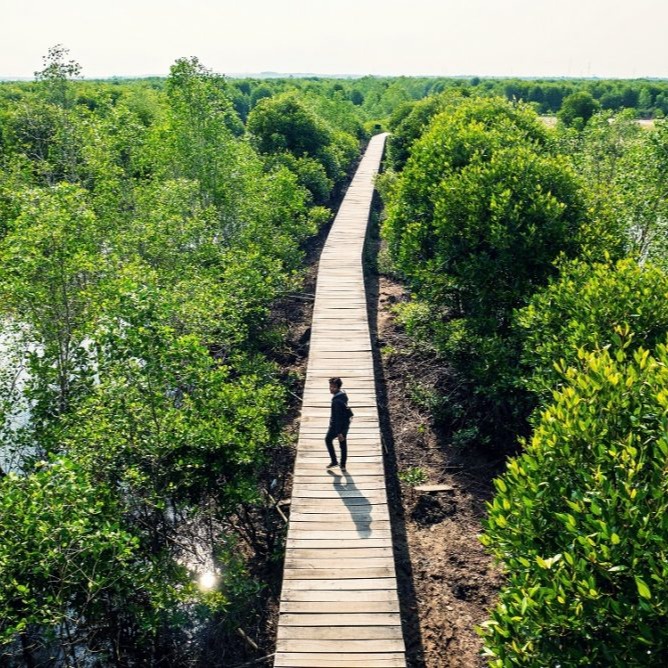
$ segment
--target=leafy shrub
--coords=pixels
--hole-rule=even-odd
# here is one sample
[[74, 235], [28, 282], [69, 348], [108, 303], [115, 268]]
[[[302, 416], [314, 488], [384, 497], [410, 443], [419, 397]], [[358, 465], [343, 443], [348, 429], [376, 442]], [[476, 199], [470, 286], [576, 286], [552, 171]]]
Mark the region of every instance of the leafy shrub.
[[[668, 244], [668, 201], [665, 196], [665, 184], [668, 177], [668, 126], [658, 122], [653, 130], [643, 129], [637, 124], [633, 110], [628, 109], [620, 113], [604, 112], [595, 114], [581, 132], [561, 127], [552, 136], [555, 151], [568, 154], [586, 186], [586, 193], [594, 224], [588, 243], [593, 249], [603, 249], [618, 258], [631, 253], [643, 259], [649, 259], [665, 269]], [[594, 252], [591, 256], [598, 260], [602, 259], [602, 254]]]
[[591, 352], [609, 347], [615, 351], [623, 349], [629, 351], [641, 346], [652, 351], [668, 330], [668, 275], [649, 264], [639, 266], [633, 258], [615, 262], [591, 264], [578, 260], [562, 264], [559, 278], [554, 280], [546, 289], [535, 294], [528, 306], [518, 313], [517, 322], [524, 335], [523, 360], [530, 372], [524, 384], [544, 401], [549, 399], [553, 390], [563, 379], [565, 369], [581, 366], [582, 360], [580, 350]]
[[665, 554], [668, 543], [668, 479], [664, 473], [668, 454], [668, 348], [661, 343], [653, 356], [647, 351], [582, 353], [582, 369], [568, 371], [569, 384], [555, 395], [555, 401], [541, 415], [525, 454], [509, 463], [507, 473], [496, 481], [497, 495], [490, 507], [483, 541], [508, 568], [508, 580], [490, 620], [482, 629], [492, 666], [638, 666], [663, 665], [668, 657], [668, 561]]
[[[408, 278], [419, 278], [419, 273], [424, 270], [424, 253], [433, 255], [429, 248], [435, 237], [437, 221], [435, 209], [437, 200], [443, 199], [444, 185], [453, 186], [456, 181], [448, 181], [469, 165], [475, 164], [478, 170], [500, 150], [528, 144], [538, 146], [544, 139], [544, 129], [539, 126], [536, 115], [526, 108], [514, 108], [509, 104], [499, 100], [468, 100], [436, 117], [421, 139], [415, 143], [405, 170], [390, 190], [387, 205], [388, 215], [384, 230], [391, 252]], [[509, 171], [503, 175], [513, 179]]]
[[[150, 561], [143, 559], [140, 539], [125, 527], [121, 508], [111, 493], [82, 467], [70, 460], [61, 459], [48, 463], [42, 461], [33, 474], [22, 477], [12, 474], [0, 480], [0, 566], [3, 576], [0, 586], [0, 646], [19, 634], [30, 634], [38, 626], [54, 630], [63, 625], [67, 626], [70, 640], [79, 642], [101, 632], [118, 633], [117, 622], [127, 624], [126, 634], [135, 634], [134, 642], [144, 642], [156, 630], [160, 616], [167, 621], [179, 604], [197, 598], [200, 605], [222, 606], [225, 601], [221, 595], [200, 596], [184, 568], [173, 565], [164, 553]], [[77, 610], [87, 624], [76, 624], [71, 621], [73, 610]], [[143, 609], [143, 620], [133, 628], [133, 617]], [[127, 609], [117, 617], [113, 607], [123, 606]]]
[[[522, 430], [530, 407], [525, 392], [518, 385], [519, 336], [511, 327], [513, 311], [522, 306], [555, 272], [554, 261], [561, 255], [575, 255], [581, 246], [580, 231], [587, 218], [580, 184], [566, 161], [540, 150], [545, 137], [533, 112], [496, 100], [466, 100], [435, 118], [429, 130], [414, 146], [405, 169], [395, 182], [385, 184], [388, 196], [388, 216], [384, 230], [391, 256], [414, 290], [416, 300], [424, 305], [405, 320], [409, 330], [428, 337], [454, 371], [461, 401], [468, 395], [470, 424], [461, 425], [467, 434], [488, 432], [482, 439], [512, 444], [514, 431]], [[430, 313], [426, 319], [419, 316], [426, 307]]]
[[581, 130], [598, 109], [600, 105], [592, 96], [588, 91], [578, 91], [569, 95], [563, 100], [561, 108], [557, 114], [559, 120], [567, 126], [573, 126]]
[[390, 120], [389, 129], [392, 133], [388, 139], [387, 145], [388, 161], [393, 169], [399, 171], [404, 167], [409, 156], [412, 145], [419, 139], [435, 115], [443, 111], [451, 98], [447, 98], [442, 96], [432, 96], [411, 104], [400, 106]]
[[498, 149], [489, 160], [474, 160], [461, 170], [446, 177], [433, 191], [434, 219], [428, 224], [413, 224], [403, 235], [400, 259], [403, 271], [407, 271], [408, 257], [420, 261], [411, 272], [424, 296], [431, 301], [445, 303], [456, 312], [475, 320], [479, 332], [492, 332], [506, 325], [512, 309], [516, 307], [554, 272], [553, 263], [560, 253], [573, 253], [577, 247], [577, 233], [584, 215], [576, 180], [564, 162], [558, 159], [539, 155], [528, 147], [518, 146], [511, 149]]
[[288, 93], [258, 101], [258, 105], [249, 114], [247, 128], [253, 138], [253, 142], [261, 153], [272, 154], [286, 151], [298, 157], [305, 155], [315, 157], [320, 154], [323, 148], [331, 143], [331, 138], [325, 124], [311, 111], [300, 102], [296, 95]]
[[352, 135], [339, 129], [334, 129], [315, 112], [307, 106], [293, 93], [286, 93], [267, 99], [261, 100], [249, 115], [247, 127], [254, 144], [262, 154], [279, 157], [298, 175], [300, 182], [309, 189], [317, 203], [322, 203], [328, 198], [333, 184], [337, 184], [343, 179], [359, 152], [359, 143]]
[[423, 469], [419, 467], [412, 467], [398, 473], [398, 476], [401, 481], [410, 486], [416, 486], [424, 483], [427, 479], [427, 475]]

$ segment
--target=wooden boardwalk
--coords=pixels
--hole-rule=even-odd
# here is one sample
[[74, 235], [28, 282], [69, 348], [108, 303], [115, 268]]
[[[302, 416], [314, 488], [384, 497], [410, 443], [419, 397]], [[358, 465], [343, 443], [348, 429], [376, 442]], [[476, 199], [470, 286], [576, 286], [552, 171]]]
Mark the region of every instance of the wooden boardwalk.
[[[373, 192], [373, 177], [377, 173], [384, 146], [385, 134], [373, 137], [336, 217], [320, 260], [294, 479], [275, 661], [276, 668], [357, 667], [367, 668], [405, 666], [405, 651], [400, 619], [375, 388], [374, 373], [362, 265], [362, 253]], [[332, 376], [341, 376], [355, 414], [348, 437], [348, 473], [325, 471], [329, 459], [323, 439], [328, 427], [331, 397], [327, 380]]]

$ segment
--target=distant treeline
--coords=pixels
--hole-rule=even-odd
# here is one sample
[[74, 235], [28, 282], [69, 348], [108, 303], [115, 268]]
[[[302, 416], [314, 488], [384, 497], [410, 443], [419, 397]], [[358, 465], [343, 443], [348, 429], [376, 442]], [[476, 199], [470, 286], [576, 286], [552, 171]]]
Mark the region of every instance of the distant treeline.
[[[292, 90], [353, 104], [359, 108], [359, 115], [371, 123], [387, 117], [403, 103], [415, 101], [431, 95], [454, 89], [478, 96], [503, 97], [510, 101], [521, 101], [531, 104], [539, 114], [555, 114], [560, 110], [564, 99], [575, 92], [588, 92], [603, 110], [634, 109], [641, 118], [662, 118], [668, 114], [668, 80], [645, 79], [625, 80], [603, 79], [530, 79], [494, 78], [378, 77], [368, 76], [357, 79], [333, 79], [314, 77], [301, 78], [243, 79], [227, 79], [227, 94], [232, 98], [235, 109], [243, 121], [260, 100], [288, 90]], [[94, 110], [99, 103], [99, 91], [103, 89], [112, 100], [127, 93], [128, 88], [162, 90], [168, 79], [156, 77], [139, 79], [88, 80], [79, 82], [78, 102]], [[0, 82], [0, 98], [18, 100], [35, 84], [31, 82]]]

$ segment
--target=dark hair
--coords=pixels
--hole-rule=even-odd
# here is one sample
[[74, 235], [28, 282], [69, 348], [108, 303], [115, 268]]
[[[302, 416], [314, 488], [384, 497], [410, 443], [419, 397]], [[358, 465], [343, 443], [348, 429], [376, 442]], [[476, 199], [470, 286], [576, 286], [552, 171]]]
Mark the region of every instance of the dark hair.
[[329, 379], [329, 383], [336, 386], [339, 390], [340, 389], [342, 385], [342, 381], [340, 377], [333, 377]]

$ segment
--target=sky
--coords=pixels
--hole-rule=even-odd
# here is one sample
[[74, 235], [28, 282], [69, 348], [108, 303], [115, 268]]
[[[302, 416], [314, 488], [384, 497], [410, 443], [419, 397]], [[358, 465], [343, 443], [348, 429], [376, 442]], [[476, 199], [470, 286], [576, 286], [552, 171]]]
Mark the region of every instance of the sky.
[[0, 0], [0, 77], [32, 77], [50, 47], [60, 43], [70, 50], [70, 57], [82, 65], [84, 77], [167, 75], [171, 64], [179, 57], [197, 56], [204, 65], [221, 74], [272, 72], [285, 73], [466, 76], [668, 77], [668, 0], [402, 0], [104, 0]]

